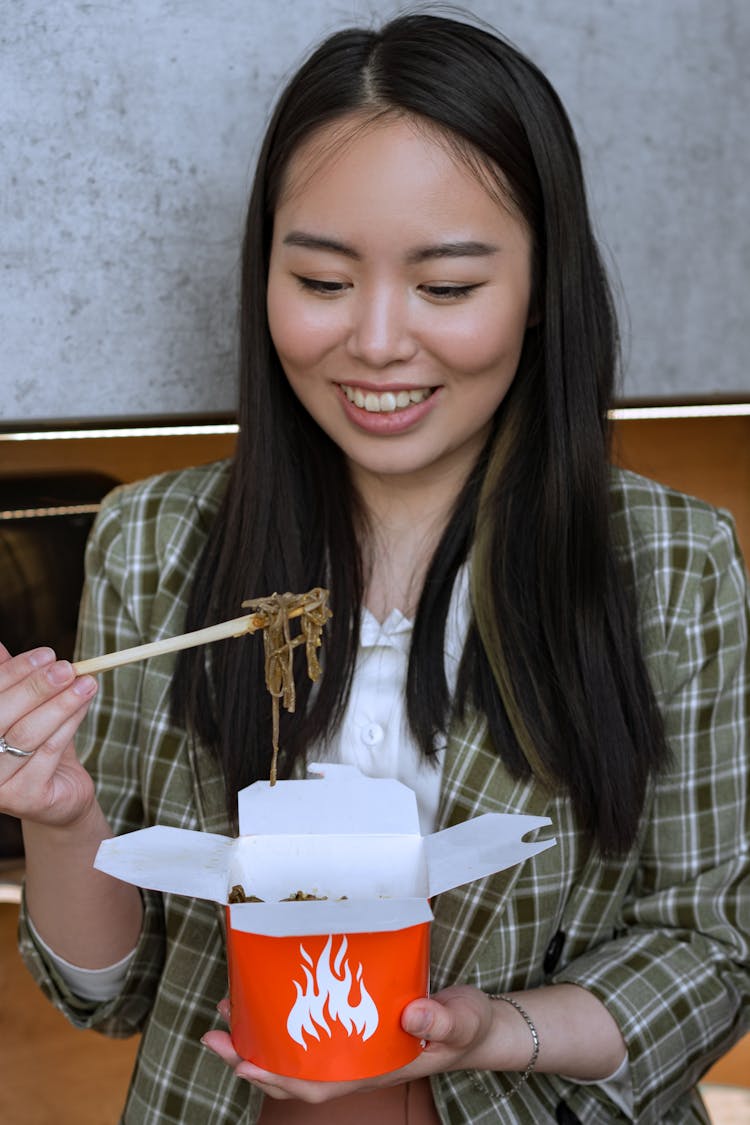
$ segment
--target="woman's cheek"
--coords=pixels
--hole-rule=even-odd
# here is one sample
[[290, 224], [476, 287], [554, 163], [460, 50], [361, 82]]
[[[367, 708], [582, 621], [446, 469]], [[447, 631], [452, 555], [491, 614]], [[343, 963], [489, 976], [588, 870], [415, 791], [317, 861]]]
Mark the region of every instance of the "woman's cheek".
[[268, 311], [269, 327], [277, 352], [282, 360], [298, 365], [310, 365], [316, 363], [340, 339], [342, 330], [332, 309], [321, 308], [317, 308], [308, 300], [280, 300], [269, 294]]
[[525, 336], [528, 311], [527, 303], [519, 297], [517, 300], [507, 300], [500, 305], [485, 303], [466, 309], [466, 315], [453, 317], [441, 324], [433, 336], [433, 349], [446, 367], [460, 374], [472, 375], [498, 369], [515, 371], [519, 360]]
[[520, 353], [520, 343], [515, 336], [510, 338], [485, 332], [478, 332], [475, 325], [462, 326], [454, 324], [451, 330], [442, 335], [439, 341], [435, 340], [434, 353], [439, 359], [444, 368], [458, 375], [479, 375], [489, 370], [516, 364]]

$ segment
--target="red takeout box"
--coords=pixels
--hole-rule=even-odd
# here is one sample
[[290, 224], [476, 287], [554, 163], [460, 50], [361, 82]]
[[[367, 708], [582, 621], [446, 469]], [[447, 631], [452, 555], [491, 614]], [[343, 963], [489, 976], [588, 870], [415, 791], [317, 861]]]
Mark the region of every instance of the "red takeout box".
[[[322, 1080], [360, 1079], [393, 1070], [413, 1060], [421, 1050], [417, 1040], [400, 1029], [403, 1006], [429, 990], [429, 899], [453, 887], [503, 870], [555, 844], [554, 839], [523, 843], [525, 834], [551, 823], [548, 818], [509, 814], [486, 814], [423, 838], [420, 833], [414, 792], [396, 780], [367, 778], [353, 767], [323, 763], [309, 767], [318, 777], [276, 783], [258, 782], [239, 792], [239, 835], [235, 838], [162, 826], [148, 828], [103, 842], [94, 866], [118, 878], [143, 887], [227, 903], [231, 888], [238, 884], [263, 902], [227, 904], [227, 938], [233, 1043], [239, 1055], [277, 1074]], [[278, 901], [300, 890], [325, 901]]]

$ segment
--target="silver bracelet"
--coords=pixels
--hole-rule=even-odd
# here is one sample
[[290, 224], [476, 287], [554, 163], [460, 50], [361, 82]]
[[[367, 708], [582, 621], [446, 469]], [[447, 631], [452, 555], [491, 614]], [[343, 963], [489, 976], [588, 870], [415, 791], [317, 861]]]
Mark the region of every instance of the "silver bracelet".
[[526, 1011], [514, 998], [505, 994], [488, 994], [491, 1000], [501, 1000], [511, 1005], [522, 1017], [528, 1026], [532, 1039], [533, 1046], [531, 1056], [524, 1070], [508, 1091], [497, 1093], [490, 1090], [476, 1078], [474, 1072], [470, 1072], [470, 1077], [473, 1085], [495, 1101], [502, 1101], [511, 1097], [529, 1077], [534, 1069], [538, 1059], [540, 1048], [539, 1037], [535, 1025]]

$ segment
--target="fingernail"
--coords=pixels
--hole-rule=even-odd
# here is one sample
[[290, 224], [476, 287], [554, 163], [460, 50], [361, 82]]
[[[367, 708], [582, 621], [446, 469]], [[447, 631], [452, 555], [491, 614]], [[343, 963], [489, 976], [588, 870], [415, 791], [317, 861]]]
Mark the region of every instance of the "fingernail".
[[419, 1011], [408, 1015], [406, 1022], [406, 1030], [413, 1035], [422, 1035], [428, 1031], [431, 1023], [430, 1015], [424, 1011]]
[[69, 661], [58, 661], [49, 668], [46, 674], [48, 681], [52, 684], [56, 686], [62, 685], [72, 678], [73, 672], [72, 667]]
[[86, 698], [94, 694], [97, 686], [96, 681], [92, 676], [84, 676], [75, 680], [72, 689], [76, 694], [83, 698]]
[[29, 654], [29, 662], [34, 667], [41, 667], [55, 660], [55, 654], [53, 650], [49, 648], [41, 648], [34, 651]]

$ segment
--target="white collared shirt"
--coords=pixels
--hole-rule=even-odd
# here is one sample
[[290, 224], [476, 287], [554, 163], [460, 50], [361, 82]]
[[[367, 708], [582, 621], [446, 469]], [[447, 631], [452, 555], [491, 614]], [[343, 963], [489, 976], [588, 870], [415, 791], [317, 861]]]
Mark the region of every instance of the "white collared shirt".
[[[407, 724], [405, 690], [413, 623], [395, 608], [381, 625], [367, 608], [361, 612], [360, 643], [348, 705], [341, 724], [332, 739], [310, 751], [310, 760], [323, 760], [354, 765], [368, 777], [395, 778], [416, 792], [421, 834], [428, 835], [436, 829], [444, 753], [444, 744], [432, 760], [425, 761]], [[454, 693], [458, 669], [470, 619], [468, 567], [464, 564], [458, 571], [447, 616], [444, 650], [445, 669], [449, 697]]]

